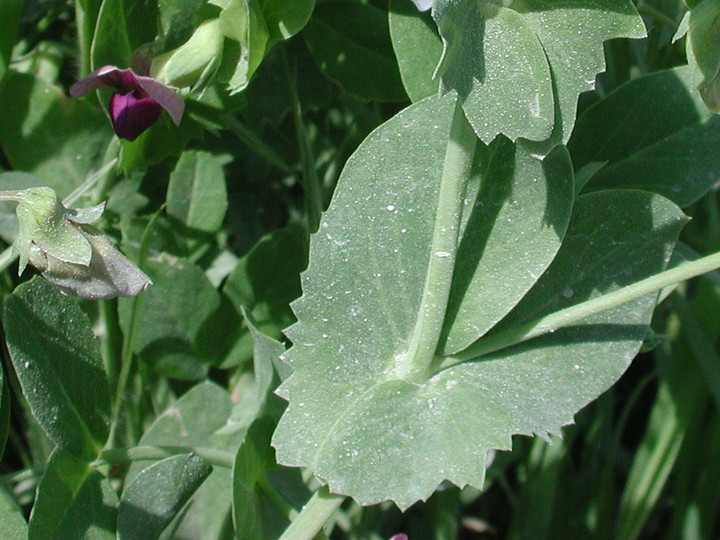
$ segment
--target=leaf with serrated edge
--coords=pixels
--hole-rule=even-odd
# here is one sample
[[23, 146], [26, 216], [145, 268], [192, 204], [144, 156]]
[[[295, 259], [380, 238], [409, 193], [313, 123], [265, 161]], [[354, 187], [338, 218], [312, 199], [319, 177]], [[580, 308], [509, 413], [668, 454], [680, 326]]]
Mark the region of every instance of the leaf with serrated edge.
[[502, 132], [514, 141], [520, 136], [537, 142], [552, 137], [555, 142], [566, 142], [573, 128], [579, 93], [593, 88], [595, 75], [604, 69], [603, 41], [619, 37], [642, 38], [646, 28], [629, 0], [526, 0], [520, 2], [478, 2], [474, 0], [439, 0], [434, 4], [433, 15], [438, 24], [445, 48], [440, 67], [445, 90], [455, 89], [464, 99], [463, 107], [478, 136], [487, 144]]
[[[447, 136], [452, 100], [431, 98], [411, 106], [370, 135], [346, 165], [333, 202], [311, 244], [310, 266], [303, 276], [304, 296], [293, 305], [299, 322], [287, 331], [294, 345], [284, 356], [294, 371], [278, 392], [290, 402], [273, 438], [279, 463], [308, 467], [336, 493], [348, 495], [365, 505], [392, 499], [402, 510], [429, 496], [444, 478], [458, 485], [483, 485], [485, 454], [491, 448], [509, 448], [512, 434], [553, 433], [572, 421], [573, 414], [618, 379], [642, 343], [656, 297], [652, 295], [582, 324], [436, 373], [424, 383], [409, 383], [394, 376], [393, 363], [403, 354], [416, 319], [429, 253], [443, 151]], [[588, 268], [594, 269], [591, 255], [616, 258], [622, 272], [614, 280], [623, 283], [638, 280], [662, 269], [685, 217], [673, 204], [661, 197], [637, 192], [614, 192], [611, 198], [588, 199], [585, 208], [599, 207], [595, 220], [576, 212], [566, 261], [585, 244], [590, 245]], [[607, 234], [614, 223], [626, 233], [629, 218], [644, 233], [642, 243], [632, 235]], [[571, 284], [583, 278], [586, 267], [567, 264], [566, 281]], [[622, 212], [626, 219], [611, 220], [613, 211]], [[404, 148], [387, 143], [402, 138]], [[582, 301], [580, 286], [572, 299]]]

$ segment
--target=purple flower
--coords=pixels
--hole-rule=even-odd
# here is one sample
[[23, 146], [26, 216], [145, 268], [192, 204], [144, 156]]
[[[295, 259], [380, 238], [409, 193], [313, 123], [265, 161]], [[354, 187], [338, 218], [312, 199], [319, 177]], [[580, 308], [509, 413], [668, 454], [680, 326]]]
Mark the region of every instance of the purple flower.
[[407, 535], [405, 534], [397, 534], [390, 538], [390, 540], [409, 540]]
[[184, 101], [176, 92], [150, 77], [138, 75], [130, 69], [121, 69], [109, 65], [99, 68], [71, 86], [69, 93], [74, 98], [81, 97], [99, 88], [112, 88], [117, 90], [110, 99], [109, 111], [113, 127], [118, 136], [131, 142], [157, 121], [163, 109], [167, 110], [176, 126], [180, 123], [184, 110]]

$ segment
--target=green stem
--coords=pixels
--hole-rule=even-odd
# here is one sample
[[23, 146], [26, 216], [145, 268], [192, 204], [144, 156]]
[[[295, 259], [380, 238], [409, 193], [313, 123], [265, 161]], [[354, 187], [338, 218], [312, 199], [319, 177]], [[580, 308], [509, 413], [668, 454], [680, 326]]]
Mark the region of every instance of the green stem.
[[273, 148], [267, 144], [251, 130], [230, 114], [222, 114], [219, 119], [225, 127], [243, 143], [252, 149], [269, 163], [285, 174], [291, 174], [292, 170], [281, 156], [277, 154]]
[[186, 446], [137, 446], [126, 448], [113, 448], [103, 450], [93, 464], [95, 466], [145, 460], [161, 460], [171, 456], [192, 453], [201, 457], [213, 465], [225, 468], [232, 469], [235, 457], [234, 453], [208, 448]]
[[296, 71], [290, 69], [288, 58], [285, 54], [285, 68], [292, 99], [291, 104], [297, 143], [301, 158], [304, 199], [304, 211], [308, 224], [309, 233], [313, 233], [318, 230], [323, 209], [322, 190], [315, 166], [312, 150], [303, 119], [301, 102], [298, 95], [296, 83], [297, 78]]
[[643, 2], [638, 2], [637, 9], [640, 14], [644, 14], [649, 16], [656, 20], [660, 24], [673, 31], [677, 30], [677, 23], [671, 18], [653, 6]]
[[406, 353], [396, 367], [396, 373], [399, 378], [414, 382], [422, 382], [428, 378], [441, 332], [449, 298], [451, 282], [454, 269], [465, 191], [471, 172], [477, 138], [466, 118], [458, 99], [455, 107], [441, 180], [437, 210], [426, 280], [417, 320]]
[[[141, 305], [144, 295], [140, 294], [132, 299], [132, 305], [127, 333], [123, 344], [118, 378], [112, 412], [112, 417], [110, 433], [108, 438], [107, 447], [111, 448], [115, 445], [120, 414], [126, 389], [132, 369], [134, 354], [134, 343]], [[147, 257], [151, 235], [157, 220], [164, 209], [164, 205], [153, 216], [145, 229], [141, 241], [140, 251], [138, 259], [138, 268], [143, 269]]]
[[578, 304], [532, 321], [481, 339], [467, 349], [456, 355], [449, 357], [441, 364], [440, 369], [445, 369], [466, 361], [473, 360], [479, 357], [498, 350], [571, 325], [584, 319], [643, 297], [671, 285], [700, 275], [720, 267], [720, 252], [692, 261], [688, 262], [599, 297]]
[[343, 496], [330, 494], [326, 485], [317, 490], [313, 495], [297, 516], [285, 531], [279, 540], [313, 540], [332, 515], [345, 499]]

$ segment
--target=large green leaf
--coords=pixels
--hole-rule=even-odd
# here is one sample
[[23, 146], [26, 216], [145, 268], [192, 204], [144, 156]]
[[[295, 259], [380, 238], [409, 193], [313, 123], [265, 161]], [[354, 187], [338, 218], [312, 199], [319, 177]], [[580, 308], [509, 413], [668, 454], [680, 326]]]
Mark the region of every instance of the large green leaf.
[[437, 32], [437, 28], [429, 13], [420, 13], [410, 0], [393, 0], [390, 4], [389, 25], [393, 48], [396, 55], [402, 81], [408, 95], [413, 102], [438, 93], [440, 80], [433, 78], [434, 73], [442, 52], [442, 42]]
[[592, 163], [607, 162], [605, 166], [593, 175], [585, 187], [585, 191], [612, 188], [635, 188], [659, 193], [683, 207], [698, 199], [714, 186], [720, 176], [720, 146], [715, 143], [720, 137], [720, 118], [709, 113], [695, 87], [691, 71], [687, 66], [650, 74], [630, 81], [587, 110], [579, 119], [569, 145], [575, 166], [579, 169]]
[[212, 471], [212, 467], [203, 459], [193, 454], [180, 454], [157, 462], [141, 471], [126, 488], [121, 497], [118, 514], [118, 540], [154, 540], [158, 538]]
[[[523, 344], [507, 343], [504, 349], [478, 359], [471, 344], [465, 363], [441, 362], [426, 381], [406, 381], [398, 377], [398, 365], [405, 360], [418, 312], [430, 258], [447, 254], [430, 253], [443, 157], [453, 103], [449, 98], [428, 98], [410, 107], [372, 133], [345, 166], [329, 211], [311, 242], [309, 269], [302, 276], [303, 296], [292, 305], [299, 322], [286, 331], [294, 346], [283, 356], [294, 372], [278, 390], [290, 402], [273, 437], [279, 463], [308, 467], [335, 492], [349, 495], [364, 505], [391, 499], [403, 509], [429, 496], [444, 478], [458, 485], [483, 485], [485, 451], [510, 447], [511, 435], [558, 433], [576, 412], [621, 376], [643, 340], [656, 297], [652, 296], [603, 314], [587, 322]], [[514, 325], [640, 279], [663, 269], [685, 217], [674, 204], [655, 194], [629, 191], [599, 193], [579, 201], [565, 240], [553, 263], [507, 318]], [[567, 159], [560, 153], [545, 159], [546, 172], [565, 194], [571, 189]], [[549, 207], [547, 227], [563, 223], [568, 202]], [[539, 251], [526, 259], [542, 269], [553, 256]], [[500, 267], [486, 280], [500, 287], [508, 280]], [[515, 216], [535, 230], [536, 212]], [[523, 163], [523, 150], [516, 150], [521, 170], [527, 167], [539, 176], [539, 168]], [[515, 300], [497, 312], [494, 323], [523, 295], [518, 292]], [[508, 238], [491, 236], [488, 242], [505, 244]], [[508, 256], [521, 260], [526, 256], [520, 250]], [[487, 293], [491, 304], [500, 296]], [[401, 141], [404, 145], [389, 145], [387, 141]]]
[[103, 0], [99, 12], [91, 47], [92, 69], [97, 69], [105, 65], [113, 65], [123, 69], [131, 67], [131, 58], [132, 48], [128, 34], [128, 28], [126, 17], [125, 0]]
[[65, 96], [61, 89], [31, 75], [9, 72], [0, 90], [0, 101], [3, 105], [0, 109], [0, 144], [13, 169], [32, 173], [63, 196], [67, 195], [84, 180], [87, 174], [98, 162], [112, 134], [109, 122], [101, 111], [82, 100], [75, 100]]
[[562, 242], [569, 219], [574, 196], [571, 164], [566, 150], [561, 147], [542, 160], [534, 156], [523, 143], [515, 145], [502, 136], [492, 144], [487, 155], [482, 155], [480, 187], [474, 199], [469, 199], [466, 208], [470, 209], [459, 247], [446, 320], [445, 343], [441, 345], [443, 354], [452, 354], [467, 347], [507, 314], [534, 284], [553, 259]]
[[347, 92], [363, 100], [392, 101], [404, 101], [406, 97], [392, 49], [392, 44], [389, 33], [387, 14], [383, 11], [370, 5], [349, 1], [332, 1], [319, 4], [303, 33], [309, 47], [319, 66], [328, 77], [338, 83]]
[[167, 196], [167, 212], [189, 228], [207, 232], [215, 232], [222, 224], [228, 204], [226, 183], [223, 168], [223, 160], [205, 151], [187, 150], [181, 155], [170, 177]]
[[114, 540], [117, 509], [117, 497], [108, 479], [104, 478], [88, 464], [81, 462], [57, 448], [51, 455], [39, 486], [29, 522], [28, 540], [46, 540], [50, 538], [60, 540]]
[[643, 37], [646, 29], [631, 2], [627, 0], [526, 0], [522, 2], [483, 2], [475, 0], [439, 0], [434, 3], [433, 14], [444, 42], [444, 51], [440, 69], [444, 89], [457, 90], [463, 101], [463, 107], [478, 136], [487, 144], [501, 132], [513, 140], [521, 137], [540, 142], [550, 137], [559, 142], [567, 141], [573, 127], [579, 93], [593, 88], [595, 75], [604, 69], [602, 42], [615, 37]]
[[5, 301], [4, 317], [8, 349], [20, 383], [33, 415], [54, 443], [77, 458], [88, 461], [95, 459], [107, 439], [109, 424], [109, 387], [103, 368], [98, 345], [88, 319], [74, 300], [61, 294], [55, 287], [39, 277], [35, 277], [30, 282], [20, 285]]

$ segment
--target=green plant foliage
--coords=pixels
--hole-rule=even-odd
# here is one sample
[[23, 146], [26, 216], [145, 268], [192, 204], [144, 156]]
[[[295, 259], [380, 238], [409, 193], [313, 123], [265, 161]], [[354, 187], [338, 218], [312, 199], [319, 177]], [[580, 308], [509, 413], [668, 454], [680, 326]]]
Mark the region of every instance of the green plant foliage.
[[[188, 261], [174, 259], [163, 261], [149, 261], [146, 270], [153, 281], [153, 285], [142, 302], [134, 335], [134, 349], [146, 363], [159, 373], [169, 377], [191, 380], [202, 378], [207, 372], [208, 366], [206, 362], [216, 350], [203, 346], [204, 325], [212, 324], [212, 315], [221, 308], [221, 298], [200, 268]], [[121, 320], [128, 326], [132, 299], [122, 299], [120, 303]], [[182, 291], [182, 295], [177, 294], [178, 289]]]
[[7, 493], [3, 492], [0, 495], [0, 535], [4, 538], [16, 538], [18, 539], [27, 538], [27, 534], [28, 527], [20, 509], [13, 500]]
[[[310, 467], [335, 492], [350, 495], [364, 505], [391, 499], [403, 509], [428, 496], [444, 478], [458, 485], [482, 486], [484, 466], [477, 456], [492, 448], [509, 448], [511, 435], [518, 433], [557, 434], [579, 408], [598, 395], [622, 374], [643, 340], [655, 300], [652, 296], [549, 336], [435, 372], [425, 383], [408, 382], [396, 376], [397, 363], [403, 360], [414, 330], [428, 259], [450, 255], [427, 252], [437, 211], [438, 182], [451, 99], [425, 99], [385, 124], [365, 141], [346, 166], [332, 204], [311, 244], [310, 265], [303, 277], [303, 296], [292, 305], [299, 322], [286, 331], [294, 346], [284, 357], [294, 372], [279, 390], [290, 403], [272, 440], [282, 464]], [[566, 239], [555, 261], [499, 328], [505, 328], [539, 317], [658, 272], [664, 267], [685, 218], [667, 199], [632, 191], [616, 191], [578, 200]], [[384, 141], [403, 138], [403, 150], [422, 145], [423, 161], [417, 152], [393, 155]], [[565, 194], [573, 192], [568, 173], [564, 173]], [[482, 421], [464, 418], [469, 409]], [[337, 313], [334, 319], [323, 321], [323, 313]], [[630, 252], [634, 255], [631, 269], [625, 265]], [[416, 179], [412, 190], [407, 189], [407, 178]], [[321, 386], [308, 383], [319, 378], [327, 382]], [[534, 220], [529, 213], [515, 219]], [[539, 261], [548, 260], [539, 249]], [[353, 272], [339, 271], [350, 266]]]
[[572, 171], [567, 152], [560, 147], [543, 161], [532, 155], [524, 144], [513, 145], [508, 139], [500, 138], [491, 145], [479, 164], [480, 188], [474, 197], [466, 199], [467, 222], [459, 244], [456, 267], [446, 321], [445, 343], [441, 347], [444, 354], [449, 355], [464, 349], [481, 336], [514, 306], [536, 282], [553, 259], [564, 237], [573, 203]]
[[228, 205], [225, 179], [222, 160], [206, 152], [194, 151], [185, 151], [180, 157], [170, 179], [167, 197], [168, 214], [178, 219], [181, 223], [189, 228], [206, 232], [215, 232], [220, 228]]
[[80, 538], [96, 538], [100, 540], [110, 540], [115, 538], [114, 530], [117, 517], [117, 497], [108, 479], [104, 478], [88, 464], [74, 458], [57, 448], [50, 456], [42, 479], [38, 487], [37, 498], [29, 521], [28, 540], [37, 540], [55, 538], [62, 540], [68, 540]]
[[389, 25], [393, 48], [395, 53], [403, 84], [408, 95], [413, 102], [438, 93], [439, 89], [439, 80], [434, 78], [435, 70], [442, 52], [442, 42], [437, 32], [437, 28], [428, 13], [420, 14], [410, 0], [393, 0], [390, 7], [389, 20]]
[[3, 16], [0, 22], [0, 83], [2, 81], [7, 72], [11, 57], [12, 50], [17, 37], [23, 4], [23, 0], [9, 0], [3, 4]]
[[[718, 536], [720, 509], [720, 244], [718, 92], [719, 0], [0, 0], [0, 357], [0, 539], [158, 539], [348, 540], [504, 538], [711, 539]], [[120, 260], [130, 274], [102, 290]]]
[[[580, 168], [594, 162], [606, 162], [605, 166], [592, 176], [586, 190], [614, 188], [636, 188], [660, 193], [683, 207], [695, 202], [715, 184], [720, 174], [720, 149], [711, 146], [700, 154], [695, 151], [700, 141], [716, 139], [720, 134], [720, 119], [708, 112], [694, 86], [690, 70], [685, 67], [653, 73], [629, 82], [586, 111], [580, 118], [569, 144], [576, 168]], [[622, 131], [616, 128], [622, 124]]]
[[644, 38], [645, 29], [632, 4], [626, 0], [573, 0], [557, 5], [547, 0], [528, 0], [518, 3], [476, 2], [472, 0], [443, 0], [435, 2], [433, 14], [443, 39], [444, 51], [439, 70], [444, 88], [456, 90], [461, 97], [468, 119], [482, 141], [489, 144], [500, 132], [514, 140], [520, 137], [542, 142], [552, 136], [554, 140], [566, 142], [572, 130], [579, 94], [593, 88], [595, 75], [604, 69], [601, 42], [616, 37]]
[[4, 104], [0, 111], [0, 143], [6, 156], [15, 170], [32, 173], [63, 196], [67, 195], [85, 179], [87, 172], [93, 168], [110, 139], [111, 129], [102, 112], [86, 103], [66, 97], [60, 88], [28, 74], [11, 72], [0, 89], [0, 101]]
[[[300, 295], [300, 273], [307, 266], [307, 258], [305, 233], [301, 226], [290, 226], [275, 231], [270, 235], [258, 241], [250, 252], [239, 261], [225, 282], [223, 289], [238, 310], [245, 309], [251, 314], [253, 324], [263, 334], [275, 339], [281, 339], [282, 330], [296, 321], [288, 305]], [[250, 334], [244, 332], [241, 340], [247, 344], [243, 347], [249, 351]]]
[[66, 452], [81, 460], [90, 461], [96, 458], [108, 436], [109, 416], [108, 382], [103, 371], [98, 345], [92, 333], [90, 323], [75, 301], [60, 294], [54, 286], [39, 278], [34, 278], [6, 298], [4, 311], [7, 345], [19, 381], [34, 417], [53, 442]]
[[[195, 386], [163, 412], [145, 432], [139, 442], [141, 446], [178, 447], [185, 448], [194, 447], [234, 453], [241, 442], [246, 425], [234, 422], [233, 405], [227, 392], [213, 383], [203, 382]], [[176, 533], [194, 538], [221, 538], [226, 521], [230, 519], [232, 482], [230, 470], [216, 466], [190, 500], [188, 508]], [[128, 470], [127, 481], [131, 482], [153, 462], [137, 459]]]
[[[350, 1], [333, 1], [320, 4], [304, 31], [304, 36], [319, 66], [328, 77], [339, 84], [344, 90], [360, 99], [386, 101], [401, 101], [405, 99], [405, 94], [397, 65], [394, 59], [386, 14], [381, 10], [368, 5]], [[362, 72], [354, 68], [359, 65], [363, 66]]]
[[187, 501], [212, 471], [212, 467], [203, 459], [192, 454], [173, 456], [157, 462], [142, 470], [125, 489], [121, 498], [118, 511], [118, 539], [144, 540], [157, 539], [180, 511]]

